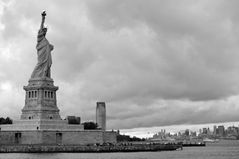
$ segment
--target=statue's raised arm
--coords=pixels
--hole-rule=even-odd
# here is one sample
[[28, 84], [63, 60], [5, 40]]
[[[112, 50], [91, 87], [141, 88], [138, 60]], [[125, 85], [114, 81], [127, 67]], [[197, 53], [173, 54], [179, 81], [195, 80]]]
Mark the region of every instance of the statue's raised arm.
[[42, 15], [42, 19], [41, 23], [40, 30], [44, 28], [45, 17], [46, 15], [46, 11], [45, 10], [40, 14]]

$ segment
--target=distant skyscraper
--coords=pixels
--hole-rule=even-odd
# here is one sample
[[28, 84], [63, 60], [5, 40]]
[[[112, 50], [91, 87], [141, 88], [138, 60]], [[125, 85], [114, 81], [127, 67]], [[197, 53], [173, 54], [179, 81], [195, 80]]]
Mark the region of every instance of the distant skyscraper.
[[203, 128], [203, 132], [201, 133], [206, 134], [207, 134], [207, 130], [209, 130], [207, 128]]
[[224, 136], [225, 134], [225, 129], [223, 125], [219, 126], [218, 127], [218, 132], [220, 136]]
[[185, 135], [188, 136], [189, 136], [189, 129], [186, 129], [185, 131]]
[[213, 131], [213, 135], [216, 135], [217, 130], [217, 126], [215, 125], [214, 124]]
[[211, 135], [211, 132], [209, 127], [207, 130], [207, 134], [210, 135]]
[[199, 129], [199, 134], [202, 134], [202, 129]]

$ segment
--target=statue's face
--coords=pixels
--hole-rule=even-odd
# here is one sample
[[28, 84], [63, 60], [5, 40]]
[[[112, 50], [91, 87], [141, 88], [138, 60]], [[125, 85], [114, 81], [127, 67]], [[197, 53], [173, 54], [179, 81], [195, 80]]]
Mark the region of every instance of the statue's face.
[[43, 30], [44, 36], [47, 32], [47, 28], [43, 28]]
[[43, 30], [46, 34], [47, 31], [47, 28], [43, 28]]

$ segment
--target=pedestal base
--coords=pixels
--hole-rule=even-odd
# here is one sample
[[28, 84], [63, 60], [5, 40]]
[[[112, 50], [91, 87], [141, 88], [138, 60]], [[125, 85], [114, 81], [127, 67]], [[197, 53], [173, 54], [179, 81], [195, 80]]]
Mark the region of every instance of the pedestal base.
[[29, 82], [28, 86], [24, 86], [24, 90], [26, 91], [25, 104], [24, 109], [23, 107], [22, 112], [21, 119], [24, 120], [61, 120], [61, 118], [59, 114], [59, 110], [57, 106], [56, 93], [58, 89], [58, 87], [54, 86], [54, 83], [52, 79], [48, 78], [33, 78], [35, 79], [30, 79]]

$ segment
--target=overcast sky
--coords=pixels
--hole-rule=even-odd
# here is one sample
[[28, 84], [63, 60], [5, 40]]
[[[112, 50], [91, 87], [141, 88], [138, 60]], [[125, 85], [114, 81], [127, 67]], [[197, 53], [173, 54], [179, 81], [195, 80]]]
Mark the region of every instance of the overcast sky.
[[31, 74], [37, 62], [36, 45], [36, 36], [40, 25], [42, 9], [47, 11], [46, 22], [48, 29], [47, 38], [54, 47], [52, 54], [53, 59], [52, 72], [52, 77], [59, 88], [57, 95], [60, 113], [63, 118], [68, 115], [81, 116], [83, 121], [95, 120], [95, 109], [97, 101], [105, 101], [107, 106], [107, 129], [122, 129], [164, 126], [182, 124], [201, 124], [219, 122], [239, 121], [239, 0], [122, 0], [20, 0], [0, 0], [0, 116], [9, 116], [14, 119], [19, 119], [24, 104], [25, 92], [22, 86], [27, 85]]

